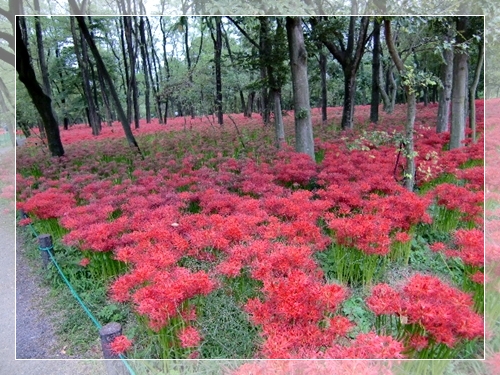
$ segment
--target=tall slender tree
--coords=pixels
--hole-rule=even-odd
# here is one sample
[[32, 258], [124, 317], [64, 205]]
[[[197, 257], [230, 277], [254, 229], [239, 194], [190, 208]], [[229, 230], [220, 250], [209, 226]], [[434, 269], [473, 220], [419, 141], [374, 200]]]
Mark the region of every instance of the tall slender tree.
[[295, 128], [296, 144], [295, 148], [297, 152], [304, 153], [310, 156], [312, 160], [315, 160], [314, 142], [311, 118], [309, 97], [310, 97], [307, 68], [307, 52], [305, 46], [302, 28], [302, 21], [301, 17], [286, 17], [286, 23], [287, 37], [288, 41], [292, 80], [295, 118]]
[[468, 54], [466, 50], [466, 34], [469, 22], [469, 16], [460, 16], [456, 18], [457, 43], [454, 49], [453, 72], [452, 101], [452, 113], [450, 137], [450, 149], [459, 148], [463, 146], [463, 142], [465, 138], [465, 121], [468, 69]]
[[[142, 153], [136, 140], [132, 132], [129, 122], [121, 104], [118, 94], [116, 91], [113, 81], [104, 63], [97, 47], [92, 37], [91, 36], [83, 17], [79, 16], [75, 16], [76, 19], [84, 37], [87, 42], [96, 62], [97, 68], [101, 73], [109, 90], [123, 128], [127, 140], [130, 146], [135, 147], [142, 156]], [[79, 14], [79, 10], [78, 6], [74, 0], [68, 0], [73, 13]]]
[[404, 144], [404, 152], [406, 159], [406, 166], [405, 170], [404, 183], [407, 190], [413, 191], [415, 184], [415, 174], [416, 170], [415, 163], [414, 140], [414, 125], [416, 114], [416, 93], [411, 81], [407, 75], [408, 73], [406, 68], [398, 52], [394, 43], [391, 28], [391, 19], [385, 19], [384, 22], [385, 37], [389, 52], [399, 73], [403, 78], [403, 85], [407, 98], [407, 116], [405, 125]]
[[51, 99], [44, 91], [36, 79], [35, 71], [31, 65], [29, 53], [22, 37], [21, 22], [22, 17], [17, 17], [16, 20], [16, 50], [16, 69], [18, 73], [19, 79], [25, 86], [41, 118], [47, 139], [48, 146], [49, 150], [53, 156], [64, 156], [64, 150], [60, 136], [59, 127], [53, 111]]

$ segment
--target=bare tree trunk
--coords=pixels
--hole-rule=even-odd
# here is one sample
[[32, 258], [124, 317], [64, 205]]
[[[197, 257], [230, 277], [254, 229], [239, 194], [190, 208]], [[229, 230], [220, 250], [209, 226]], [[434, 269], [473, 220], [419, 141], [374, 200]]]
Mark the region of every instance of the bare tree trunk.
[[289, 49], [292, 79], [295, 117], [296, 151], [301, 153], [305, 153], [310, 156], [315, 161], [314, 142], [310, 110], [308, 77], [307, 72], [307, 53], [305, 46], [303, 34], [301, 17], [287, 17], [286, 21], [287, 37], [289, 45]]
[[[410, 191], [414, 191], [415, 181], [415, 174], [416, 170], [415, 163], [414, 140], [414, 125], [416, 113], [416, 97], [415, 88], [407, 85], [404, 85], [407, 96], [407, 117], [405, 127], [405, 131], [404, 148], [406, 160], [406, 165], [404, 179], [405, 188]], [[391, 22], [388, 18], [384, 20], [385, 30], [385, 37], [389, 52], [393, 60], [396, 67], [401, 74], [405, 74], [405, 67], [394, 44], [391, 31]]]
[[132, 16], [123, 16], [123, 23], [125, 27], [125, 36], [127, 47], [129, 63], [130, 71], [129, 78], [130, 76], [129, 87], [129, 96], [131, 93], [131, 98], [134, 114], [134, 120], [135, 128], [138, 129], [139, 127], [139, 119], [140, 117], [138, 101], [138, 93], [136, 75], [136, 65], [135, 46], [133, 45], [132, 32]]
[[[25, 86], [43, 122], [44, 128], [47, 136], [48, 146], [52, 156], [64, 156], [64, 149], [60, 137], [59, 129], [57, 121], [53, 113], [51, 98], [45, 94], [37, 81], [35, 73], [30, 63], [30, 57], [26, 46], [22, 38], [16, 38], [16, 69], [19, 75], [19, 79]], [[22, 35], [20, 20], [24, 17], [17, 17], [16, 24], [16, 35]]]
[[248, 95], [247, 101], [247, 105], [245, 115], [245, 117], [252, 117], [253, 107], [254, 107], [255, 91], [251, 91]]
[[95, 136], [99, 135], [100, 131], [100, 122], [97, 115], [90, 86], [90, 82], [88, 62], [89, 60], [86, 47], [87, 47], [83, 38], [79, 38], [76, 32], [73, 18], [70, 18], [71, 30], [73, 37], [74, 48], [78, 63], [82, 76], [82, 84], [84, 92], [85, 101], [87, 104], [87, 117], [92, 130], [92, 134]]
[[279, 150], [285, 143], [285, 137], [283, 121], [282, 115], [281, 98], [281, 94], [279, 90], [273, 90], [274, 105], [275, 127], [275, 133], [276, 139], [275, 137], [276, 146]]
[[[467, 85], [468, 55], [457, 46], [456, 46], [454, 50], [453, 77], [452, 98], [452, 120], [450, 136], [450, 149], [459, 148], [463, 146], [463, 142], [465, 138], [465, 120]], [[466, 16], [457, 17], [457, 41], [462, 44], [465, 40], [463, 34], [467, 26], [468, 21]]]
[[440, 133], [448, 131], [449, 125], [450, 112], [451, 98], [452, 82], [453, 78], [453, 56], [454, 54], [453, 49], [446, 49], [443, 54], [444, 54], [444, 62], [441, 68], [441, 80], [443, 84], [443, 88], [439, 89], [439, 99], [437, 123], [436, 132]]
[[[127, 140], [130, 146], [135, 147], [142, 156], [142, 153], [131, 130], [130, 123], [127, 118], [121, 104], [113, 82], [102, 59], [95, 43], [91, 36], [83, 18], [80, 16], [76, 16], [80, 28], [89, 46], [96, 61], [97, 67], [101, 72], [104, 79], [109, 89], [120, 120]], [[79, 8], [74, 0], [69, 0], [70, 5], [73, 10], [77, 10]]]
[[218, 123], [219, 125], [223, 125], [222, 91], [221, 67], [222, 45], [222, 36], [221, 17], [216, 15], [215, 20], [215, 37], [213, 34], [213, 30], [211, 30], [211, 33], [214, 46], [215, 77], [216, 79], [216, 87], [215, 108], [217, 113]]
[[149, 61], [148, 54], [146, 50], [145, 25], [144, 21], [142, 16], [139, 16], [139, 22], [138, 26], [139, 36], [137, 40], [140, 47], [141, 54], [145, 88], [145, 99], [146, 121], [149, 124], [151, 121], [150, 96], [150, 89], [149, 76], [150, 66]]
[[321, 83], [321, 104], [322, 122], [326, 124], [327, 118], [327, 82], [326, 78], [327, 68], [327, 58], [322, 45], [320, 45], [319, 59], [319, 63]]
[[483, 66], [484, 56], [484, 42], [481, 38], [480, 45], [478, 55], [478, 60], [475, 71], [473, 83], [471, 85], [469, 92], [469, 125], [472, 131], [472, 138], [474, 143], [478, 142], [477, 141], [477, 129], [476, 116], [475, 99], [477, 87]]
[[374, 123], [378, 122], [379, 115], [380, 93], [379, 77], [380, 65], [380, 23], [376, 18], [374, 21], [373, 37], [372, 66], [372, 77], [371, 100], [370, 121]]

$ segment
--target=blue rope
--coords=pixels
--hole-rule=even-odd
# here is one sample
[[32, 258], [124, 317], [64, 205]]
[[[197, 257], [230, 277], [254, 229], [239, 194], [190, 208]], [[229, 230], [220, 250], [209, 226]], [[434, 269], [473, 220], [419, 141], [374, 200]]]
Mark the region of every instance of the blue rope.
[[[81, 299], [69, 281], [65, 276], [63, 272], [57, 262], [52, 252], [54, 246], [47, 247], [43, 247], [39, 246], [39, 251], [46, 251], [49, 255], [53, 263], [61, 277], [70, 290], [72, 294], [77, 301], [92, 321], [99, 331], [102, 327], [102, 326], [87, 307]], [[122, 354], [119, 354], [119, 357], [131, 375], [136, 375], [134, 371], [129, 364], [126, 359]], [[37, 237], [39, 236], [31, 223], [28, 224], [34, 236]]]
[[68, 287], [74, 297], [78, 302], [98, 329], [102, 329], [102, 326], [97, 320], [86, 306], [77, 293], [71, 284], [65, 276], [53, 255], [52, 251], [53, 247], [46, 248], [38, 247], [42, 251], [47, 251], [53, 263], [57, 269], [61, 277]]

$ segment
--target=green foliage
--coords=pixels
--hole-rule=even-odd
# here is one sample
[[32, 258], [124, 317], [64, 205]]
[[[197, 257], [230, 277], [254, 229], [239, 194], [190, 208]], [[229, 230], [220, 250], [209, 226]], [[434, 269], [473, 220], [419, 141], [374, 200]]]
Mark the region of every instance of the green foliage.
[[198, 322], [202, 328], [202, 334], [204, 339], [199, 349], [202, 358], [252, 358], [255, 352], [258, 340], [258, 331], [248, 320], [247, 314], [243, 312], [234, 295], [228, 294], [229, 290], [218, 289], [203, 299], [201, 311]]

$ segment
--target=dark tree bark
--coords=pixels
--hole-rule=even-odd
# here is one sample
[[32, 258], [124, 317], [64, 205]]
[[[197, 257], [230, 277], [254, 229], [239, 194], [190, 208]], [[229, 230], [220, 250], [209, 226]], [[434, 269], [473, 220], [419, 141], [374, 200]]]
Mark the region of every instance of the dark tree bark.
[[131, 98], [131, 103], [133, 108], [134, 118], [134, 124], [136, 129], [140, 128], [139, 127], [139, 121], [140, 117], [138, 99], [138, 92], [136, 76], [136, 65], [135, 46], [133, 45], [132, 30], [132, 16], [123, 16], [123, 20], [125, 35], [126, 44], [127, 48], [130, 72], [129, 71], [128, 93]]
[[144, 91], [145, 99], [146, 121], [149, 124], [151, 121], [150, 96], [150, 93], [149, 72], [151, 69], [149, 61], [149, 57], [146, 48], [147, 44], [145, 34], [145, 25], [143, 17], [139, 16], [138, 30], [140, 39], [138, 41], [140, 48], [141, 53], [144, 78], [145, 92]]
[[[347, 37], [347, 46], [344, 46], [343, 37], [336, 43], [329, 39], [330, 35], [320, 32], [319, 37], [322, 42], [332, 54], [342, 67], [344, 75], [344, 101], [342, 118], [341, 123], [342, 129], [353, 129], [353, 119], [355, 100], [356, 76], [365, 48], [367, 40], [367, 33], [369, 21], [369, 17], [365, 16], [361, 17], [357, 39], [355, 35], [356, 33], [355, 26], [357, 17], [351, 15], [349, 23], [349, 29]], [[319, 22], [317, 18], [313, 17], [309, 20], [315, 29], [319, 26]]]
[[[193, 82], [192, 71], [192, 65], [189, 44], [189, 21], [187, 16], [182, 16], [180, 21], [182, 26], [184, 27], [184, 41], [186, 61], [188, 70], [188, 80], [191, 86]], [[194, 107], [192, 102], [193, 101], [189, 100], [189, 112], [190, 116], [194, 119], [195, 115]]]
[[90, 85], [89, 68], [88, 64], [89, 60], [86, 44], [82, 37], [77, 34], [74, 23], [74, 19], [70, 17], [70, 22], [73, 39], [75, 53], [82, 76], [82, 83], [84, 94], [84, 99], [87, 104], [87, 115], [90, 126], [92, 129], [92, 134], [95, 136], [99, 135], [101, 127], [100, 126], [100, 120], [95, 107], [94, 99], [92, 94]]
[[[69, 118], [67, 117], [66, 98], [65, 92], [64, 85], [62, 85], [61, 95], [62, 97], [61, 101], [61, 105], [63, 109], [63, 115], [64, 113], [63, 120], [63, 129], [68, 131], [69, 127]], [[55, 52], [56, 56], [56, 58], [60, 59], [60, 53], [59, 48], [56, 48]], [[59, 71], [59, 77], [61, 81], [62, 83], [63, 81], [63, 76], [62, 71]]]
[[301, 153], [305, 153], [310, 156], [315, 161], [314, 142], [310, 110], [308, 77], [307, 70], [307, 52], [305, 46], [303, 34], [301, 17], [286, 17], [286, 23], [287, 37], [289, 45], [289, 50], [293, 90], [295, 119], [296, 151]]
[[[51, 97], [50, 83], [46, 61], [43, 40], [42, 34], [42, 30], [39, 16], [34, 16], [35, 26], [35, 31], [37, 43], [37, 48], [39, 64], [40, 69], [42, 77], [43, 87], [46, 94]], [[40, 6], [38, 0], [34, 0], [35, 13], [38, 14], [40, 13]]]
[[[37, 80], [34, 70], [30, 63], [30, 57], [26, 46], [22, 38], [18, 37], [16, 40], [16, 69], [19, 75], [19, 79], [25, 86], [42, 120], [45, 132], [47, 137], [48, 147], [53, 156], [64, 156], [64, 149], [60, 137], [59, 129], [57, 121], [53, 113], [51, 98], [44, 93]], [[17, 17], [16, 24], [16, 33], [18, 36], [22, 35], [20, 21], [24, 17]]]
[[[142, 154], [133, 134], [128, 120], [121, 104], [113, 82], [102, 59], [95, 43], [91, 36], [82, 16], [76, 16], [77, 21], [85, 39], [87, 42], [93, 55], [97, 65], [97, 69], [101, 71], [101, 73], [110, 92], [125, 134], [127, 140], [130, 146], [135, 147], [142, 156]], [[78, 10], [75, 0], [68, 0], [73, 10]]]
[[372, 77], [371, 98], [370, 121], [374, 123], [378, 123], [379, 114], [380, 94], [380, 84], [379, 80], [380, 64], [380, 22], [375, 18], [372, 38], [373, 38], [372, 65]]
[[221, 65], [222, 47], [222, 36], [221, 17], [217, 16], [218, 17], [214, 17], [215, 21], [215, 36], [211, 26], [211, 36], [213, 41], [214, 47], [215, 79], [216, 77], [216, 89], [215, 106], [217, 114], [218, 124], [223, 126], [222, 91]]

